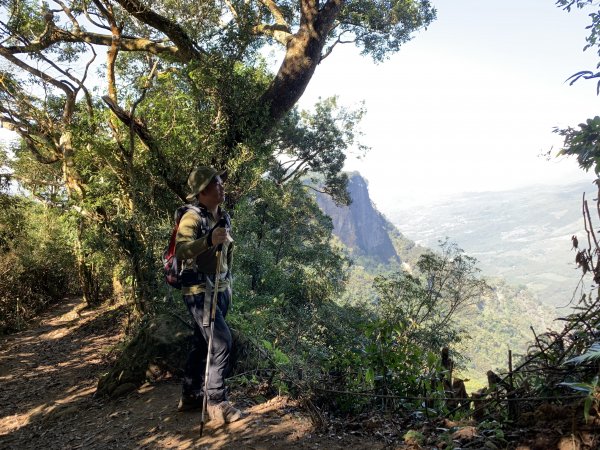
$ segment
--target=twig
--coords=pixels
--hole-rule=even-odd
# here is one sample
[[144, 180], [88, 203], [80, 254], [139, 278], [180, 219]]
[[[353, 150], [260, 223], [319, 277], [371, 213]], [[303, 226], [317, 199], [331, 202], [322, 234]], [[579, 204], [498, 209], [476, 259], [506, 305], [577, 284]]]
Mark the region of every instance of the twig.
[[[537, 344], [540, 349], [540, 353], [543, 355], [546, 360], [547, 361], [548, 361], [548, 357], [545, 352], [545, 351], [542, 346], [542, 344], [539, 339], [539, 338], [535, 332], [533, 326], [530, 326], [530, 328], [533, 334]], [[512, 369], [510, 369], [510, 372], [512, 372]], [[547, 350], [550, 348], [546, 349]]]

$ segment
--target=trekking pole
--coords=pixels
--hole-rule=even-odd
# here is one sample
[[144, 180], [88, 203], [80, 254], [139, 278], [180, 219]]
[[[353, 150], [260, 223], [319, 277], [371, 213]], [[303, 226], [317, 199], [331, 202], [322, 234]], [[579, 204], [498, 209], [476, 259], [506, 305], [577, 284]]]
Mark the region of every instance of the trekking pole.
[[[208, 396], [208, 381], [214, 331], [214, 324], [216, 316], [216, 312], [218, 299], [218, 293], [221, 264], [221, 260], [222, 244], [219, 244], [215, 255], [217, 260], [215, 275], [215, 282], [213, 288], [213, 295], [211, 304], [210, 319], [210, 328], [208, 345], [206, 365], [205, 369], [203, 402], [202, 407], [201, 420], [200, 437], [202, 437], [205, 420], [205, 416], [207, 408]], [[221, 220], [217, 226], [217, 227], [221, 224]], [[203, 301], [207, 301], [206, 297]]]

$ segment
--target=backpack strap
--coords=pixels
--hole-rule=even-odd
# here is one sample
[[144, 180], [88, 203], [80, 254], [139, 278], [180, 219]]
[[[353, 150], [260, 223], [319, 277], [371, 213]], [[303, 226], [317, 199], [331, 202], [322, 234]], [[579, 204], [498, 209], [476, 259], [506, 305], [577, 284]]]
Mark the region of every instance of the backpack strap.
[[[209, 224], [208, 213], [205, 209], [200, 207], [196, 205], [187, 204], [178, 208], [175, 212], [175, 220], [178, 229], [179, 223], [185, 214], [191, 211], [198, 215], [200, 219], [200, 225], [197, 231], [196, 238], [197, 239], [209, 233], [210, 229]], [[182, 261], [182, 269], [191, 260], [191, 267], [187, 265], [187, 267], [197, 271], [196, 262], [196, 258], [192, 258], [187, 260]]]
[[204, 209], [195, 205], [187, 204], [178, 208], [175, 212], [175, 223], [178, 224], [183, 216], [189, 211], [195, 212], [201, 219], [199, 232], [196, 238], [202, 237], [207, 234], [210, 230], [208, 222], [208, 213]]
[[204, 210], [200, 208], [198, 208], [200, 217], [201, 219], [200, 228], [200, 232], [198, 236], [196, 237], [200, 237], [205, 235], [209, 233], [210, 230], [208, 218], [208, 213]]

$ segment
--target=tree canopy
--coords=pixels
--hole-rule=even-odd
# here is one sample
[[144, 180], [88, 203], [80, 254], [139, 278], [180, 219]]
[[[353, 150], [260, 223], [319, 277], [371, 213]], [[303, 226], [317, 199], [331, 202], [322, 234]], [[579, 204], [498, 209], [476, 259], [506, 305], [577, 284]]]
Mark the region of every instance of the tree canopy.
[[[578, 128], [569, 127], [562, 129], [555, 128], [555, 132], [564, 137], [564, 145], [557, 155], [566, 155], [575, 156], [581, 168], [587, 171], [592, 167], [598, 176], [600, 173], [600, 128], [600, 117], [597, 116], [579, 124]], [[595, 10], [589, 14], [591, 22], [587, 28], [589, 32], [584, 50], [595, 49], [600, 58], [600, 43], [598, 39], [600, 35], [600, 13], [597, 2], [590, 0], [557, 0], [555, 5], [569, 12], [574, 8], [581, 9], [590, 8]], [[569, 78], [571, 84], [583, 79], [600, 79], [599, 64], [593, 69], [580, 70]], [[597, 84], [597, 93], [600, 93], [600, 80]]]
[[[229, 171], [228, 207], [232, 207], [256, 188], [267, 173], [276, 184], [296, 180], [310, 169], [325, 176], [325, 189], [339, 201], [348, 202], [342, 170], [345, 149], [356, 144], [353, 128], [363, 111], [345, 111], [327, 99], [310, 114], [293, 109], [320, 63], [340, 44], [351, 42], [377, 61], [398, 50], [414, 31], [431, 23], [436, 13], [428, 0], [268, 0], [195, 2], [176, 0], [143, 1], [137, 0], [50, 1], [41, 3], [28, 0], [0, 0], [0, 126], [14, 131], [21, 137], [3, 179], [15, 179], [42, 203], [65, 206], [79, 216], [79, 259], [85, 269], [84, 255], [113, 246], [112, 253], [128, 260], [142, 298], [151, 296], [157, 254], [166, 223], [160, 219], [186, 198], [186, 179], [194, 165], [209, 164]], [[263, 55], [266, 48], [280, 51], [281, 64], [275, 72]], [[283, 167], [282, 158], [296, 162]]]
[[[319, 63], [340, 43], [353, 42], [376, 60], [381, 60], [410, 38], [412, 32], [430, 23], [435, 18], [435, 11], [427, 0], [332, 0], [321, 2], [315, 0], [283, 1], [268, 0], [203, 2], [171, 1], [145, 2], [136, 0], [75, 2], [52, 1], [39, 10], [37, 1], [5, 0], [0, 3], [0, 55], [10, 64], [3, 66], [0, 81], [2, 96], [1, 118], [3, 126], [12, 129], [25, 139], [29, 149], [40, 163], [61, 162], [70, 168], [73, 155], [72, 137], [67, 130], [86, 115], [94, 122], [96, 96], [90, 86], [94, 85], [114, 112], [153, 152], [168, 176], [169, 158], [162, 148], [164, 140], [151, 122], [135, 116], [136, 108], [142, 103], [154, 80], [174, 78], [178, 89], [189, 89], [195, 104], [197, 121], [189, 126], [202, 125], [213, 137], [210, 144], [218, 145], [222, 152], [210, 162], [221, 165], [232, 158], [235, 145], [261, 139], [295, 104], [304, 91]], [[260, 50], [268, 45], [278, 46], [283, 54], [281, 66], [273, 75], [260, 66]], [[67, 169], [65, 174], [68, 187], [75, 193], [83, 190], [77, 173]], [[93, 73], [102, 48], [107, 52], [103, 75]], [[170, 188], [177, 188], [179, 180], [166, 176]], [[84, 98], [83, 106], [77, 107], [77, 98]]]

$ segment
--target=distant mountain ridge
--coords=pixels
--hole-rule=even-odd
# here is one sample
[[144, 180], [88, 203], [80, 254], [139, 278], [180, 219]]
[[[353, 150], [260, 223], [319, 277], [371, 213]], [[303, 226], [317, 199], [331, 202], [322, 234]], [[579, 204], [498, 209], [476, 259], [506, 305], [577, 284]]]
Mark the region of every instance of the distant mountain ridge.
[[[405, 236], [426, 247], [435, 248], [438, 241], [448, 237], [468, 254], [477, 258], [484, 275], [504, 278], [511, 284], [525, 286], [547, 305], [562, 306], [569, 303], [580, 279], [580, 274], [574, 263], [575, 254], [571, 247], [571, 235], [579, 235], [580, 241], [585, 237], [581, 212], [582, 194], [587, 191], [590, 202], [596, 195], [596, 189], [591, 182], [556, 186], [536, 186], [500, 192], [469, 193], [454, 196], [426, 207], [399, 208], [385, 212], [394, 225], [401, 230]], [[595, 209], [592, 201], [589, 207]]]

